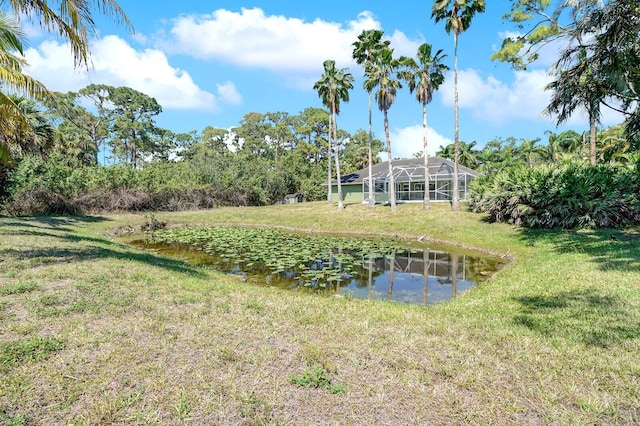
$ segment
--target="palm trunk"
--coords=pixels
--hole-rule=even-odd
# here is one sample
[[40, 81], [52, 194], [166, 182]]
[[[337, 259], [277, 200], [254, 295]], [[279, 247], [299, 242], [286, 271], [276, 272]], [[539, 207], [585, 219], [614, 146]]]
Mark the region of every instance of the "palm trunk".
[[328, 143], [327, 153], [328, 155], [328, 173], [327, 177], [328, 187], [327, 198], [327, 202], [330, 206], [332, 203], [332, 183], [331, 185], [332, 177], [331, 155], [332, 147], [331, 141], [332, 121], [332, 117], [330, 113], [329, 120]]
[[428, 152], [427, 129], [427, 121], [426, 102], [423, 102], [423, 140], [424, 162], [424, 190], [423, 209], [427, 211], [430, 207], [429, 181], [430, 175], [429, 176], [428, 160]]
[[335, 160], [337, 180], [338, 200], [338, 210], [344, 210], [343, 197], [341, 185], [341, 178], [339, 160], [339, 153], [337, 141], [337, 115], [335, 112], [335, 105], [332, 99], [332, 109], [334, 110], [333, 115], [334, 115], [333, 122], [334, 131], [333, 135], [335, 152]]
[[451, 208], [452, 211], [460, 211], [459, 200], [459, 186], [458, 182], [459, 168], [459, 153], [460, 149], [459, 142], [458, 94], [458, 78], [457, 55], [458, 35], [454, 30], [454, 165], [453, 188], [453, 192]]
[[388, 155], [389, 175], [389, 185], [390, 197], [391, 211], [394, 212], [396, 211], [395, 183], [393, 172], [393, 168], [389, 127], [387, 109], [384, 109], [384, 124], [386, 140], [386, 150]]
[[592, 166], [596, 166], [596, 143], [597, 123], [594, 115], [590, 113], [589, 115], [590, 127], [590, 148], [589, 153], [590, 163]]
[[368, 157], [368, 168], [369, 186], [368, 205], [369, 209], [373, 209], [375, 207], [374, 190], [374, 186], [372, 180], [372, 94], [373, 93], [369, 92], [369, 124]]

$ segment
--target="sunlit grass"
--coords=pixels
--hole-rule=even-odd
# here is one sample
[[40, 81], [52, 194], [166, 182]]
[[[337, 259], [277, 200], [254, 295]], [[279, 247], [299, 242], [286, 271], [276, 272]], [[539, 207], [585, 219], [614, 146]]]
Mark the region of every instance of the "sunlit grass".
[[[137, 228], [146, 221], [145, 215], [112, 215], [102, 218], [70, 218], [0, 219], [0, 344], [10, 360], [0, 375], [0, 422], [10, 418], [25, 424], [315, 424], [319, 423], [386, 424], [624, 424], [640, 422], [640, 236], [634, 231], [525, 231], [502, 224], [490, 224], [470, 212], [451, 213], [446, 205], [435, 205], [426, 213], [416, 205], [401, 205], [395, 215], [382, 205], [370, 212], [366, 206], [350, 205], [342, 212], [323, 203], [257, 208], [228, 208], [210, 211], [155, 214], [171, 226], [220, 223], [278, 227], [323, 232], [398, 236], [446, 241], [516, 259], [493, 278], [451, 302], [427, 308], [340, 298], [326, 298], [249, 285], [205, 269], [137, 250], [119, 243], [112, 231], [123, 226]], [[63, 342], [53, 350], [38, 352], [39, 342]], [[325, 385], [328, 377], [341, 391], [333, 393]]]

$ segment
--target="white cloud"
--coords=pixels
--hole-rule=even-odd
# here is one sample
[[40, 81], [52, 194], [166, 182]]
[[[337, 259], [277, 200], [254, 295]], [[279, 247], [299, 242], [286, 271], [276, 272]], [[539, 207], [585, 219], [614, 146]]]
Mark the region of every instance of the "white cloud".
[[[415, 153], [423, 151], [423, 128], [421, 124], [392, 130], [390, 135], [393, 158], [409, 158], [413, 157]], [[453, 141], [439, 134], [433, 129], [428, 126], [427, 131], [428, 152], [430, 156], [435, 154], [441, 146], [445, 146], [453, 143]], [[386, 154], [382, 153], [382, 155], [386, 161]]]
[[225, 84], [216, 84], [218, 94], [221, 100], [228, 104], [233, 105], [241, 105], [243, 100], [241, 94], [238, 92], [236, 87], [233, 82], [227, 81]]
[[[554, 125], [553, 117], [543, 115], [544, 110], [550, 102], [551, 93], [544, 90], [545, 86], [552, 81], [553, 77], [543, 70], [521, 71], [513, 71], [513, 81], [509, 84], [490, 75], [483, 77], [478, 71], [471, 69], [459, 71], [459, 109], [467, 109], [476, 117], [493, 125], [503, 126], [516, 121], [544, 121]], [[450, 72], [445, 82], [440, 89], [442, 103], [449, 107], [453, 106], [454, 95], [453, 76]], [[603, 107], [602, 125], [619, 124], [623, 119], [622, 115]], [[580, 125], [588, 123], [586, 114], [579, 110], [568, 120], [567, 125]]]
[[[208, 15], [187, 15], [177, 18], [169, 32], [171, 38], [160, 42], [168, 51], [192, 56], [198, 58], [216, 60], [246, 67], [256, 67], [279, 72], [317, 72], [322, 66], [322, 61], [333, 58], [340, 67], [354, 66], [352, 58], [353, 42], [364, 29], [380, 29], [380, 24], [371, 13], [366, 11], [359, 14], [356, 19], [343, 23], [329, 22], [318, 19], [308, 22], [301, 19], [276, 15], [266, 15], [262, 9], [256, 8], [248, 9], [244, 8], [239, 12], [220, 9]], [[396, 30], [391, 37], [397, 52], [404, 54], [414, 54], [419, 43], [408, 39], [404, 34]]]
[[[164, 108], [208, 110], [213, 111], [218, 108], [216, 97], [212, 94], [199, 88], [186, 71], [172, 67], [169, 63], [165, 54], [158, 50], [148, 49], [137, 51], [118, 36], [107, 36], [92, 43], [92, 56], [89, 70], [81, 69], [74, 69], [72, 57], [68, 46], [54, 41], [47, 41], [40, 44], [37, 49], [31, 48], [24, 53], [30, 65], [29, 73], [47, 85], [53, 91], [75, 91], [93, 82], [115, 86], [128, 86], [155, 98]], [[240, 98], [236, 90], [227, 82], [222, 86], [221, 95], [235, 102]]]
[[401, 56], [415, 57], [419, 46], [425, 41], [421, 40], [412, 40], [407, 37], [403, 32], [396, 30], [389, 39], [391, 43], [390, 42], [390, 46], [394, 49], [394, 56]]
[[[514, 80], [510, 85], [490, 75], [484, 78], [478, 71], [471, 69], [459, 71], [459, 108], [471, 110], [473, 115], [494, 125], [503, 125], [516, 119], [535, 120], [541, 120], [541, 113], [548, 104], [549, 94], [543, 89], [551, 80], [547, 73], [541, 70], [529, 71], [514, 71]], [[449, 73], [445, 82], [440, 89], [443, 105], [452, 106], [454, 97], [453, 74]]]

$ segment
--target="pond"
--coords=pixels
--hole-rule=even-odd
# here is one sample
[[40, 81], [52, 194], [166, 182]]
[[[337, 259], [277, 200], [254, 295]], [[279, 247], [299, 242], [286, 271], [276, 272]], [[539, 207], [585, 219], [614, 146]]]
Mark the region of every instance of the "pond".
[[156, 231], [145, 237], [128, 242], [136, 247], [155, 251], [164, 256], [182, 259], [196, 265], [205, 265], [239, 277], [240, 281], [283, 288], [291, 290], [374, 300], [386, 300], [395, 302], [428, 305], [449, 300], [487, 279], [506, 263], [502, 259], [473, 252], [462, 251], [458, 248], [386, 239], [321, 235], [306, 233], [297, 233], [273, 229], [220, 226], [198, 228], [184, 228]]

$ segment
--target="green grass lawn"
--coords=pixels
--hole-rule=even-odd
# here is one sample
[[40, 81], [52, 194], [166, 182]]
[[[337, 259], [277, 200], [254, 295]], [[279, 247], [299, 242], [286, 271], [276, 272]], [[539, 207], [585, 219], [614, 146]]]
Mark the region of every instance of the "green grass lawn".
[[417, 205], [400, 205], [395, 215], [382, 205], [370, 212], [365, 205], [348, 205], [344, 212], [320, 202], [296, 205], [158, 214], [154, 216], [170, 225], [240, 224], [343, 233], [419, 237], [480, 249], [514, 260], [494, 277], [450, 302], [428, 307], [315, 296], [250, 285], [209, 270], [128, 247], [115, 238], [113, 230], [141, 226], [150, 216], [125, 214], [94, 217], [0, 218], [0, 424], [297, 424], [627, 424], [640, 422], [640, 234], [637, 229], [590, 231], [528, 231], [501, 224], [486, 223], [482, 216], [466, 212], [450, 213], [448, 205], [435, 205], [426, 213]]

